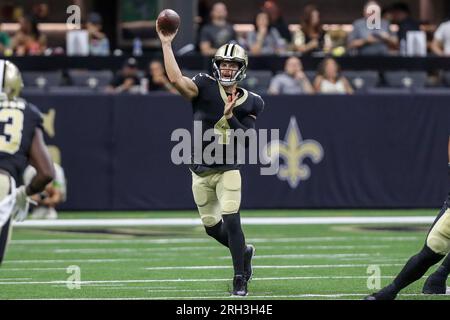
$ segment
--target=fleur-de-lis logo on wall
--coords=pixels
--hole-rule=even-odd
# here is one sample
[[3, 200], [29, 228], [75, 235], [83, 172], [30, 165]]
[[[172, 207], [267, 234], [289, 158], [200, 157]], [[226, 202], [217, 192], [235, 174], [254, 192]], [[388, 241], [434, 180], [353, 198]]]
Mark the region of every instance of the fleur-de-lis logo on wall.
[[43, 122], [43, 126], [46, 133], [47, 133], [50, 138], [53, 138], [55, 135], [55, 125], [54, 127], [56, 113], [55, 109], [50, 109], [47, 114], [42, 113]]
[[280, 180], [287, 181], [291, 188], [297, 188], [300, 182], [309, 179], [311, 174], [311, 170], [308, 165], [304, 163], [305, 158], [310, 158], [313, 163], [316, 164], [322, 160], [324, 155], [324, 151], [320, 143], [312, 139], [303, 140], [295, 117], [292, 115], [284, 140], [275, 140], [270, 142], [267, 147], [267, 152], [270, 158], [279, 157], [283, 160], [284, 164], [281, 164], [277, 175]]

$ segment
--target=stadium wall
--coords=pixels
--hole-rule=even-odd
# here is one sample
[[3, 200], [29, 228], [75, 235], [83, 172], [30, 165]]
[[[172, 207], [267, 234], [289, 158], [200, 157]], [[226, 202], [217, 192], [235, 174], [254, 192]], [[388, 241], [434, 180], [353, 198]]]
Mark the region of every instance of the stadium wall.
[[[256, 122], [259, 128], [280, 128], [280, 142], [285, 146], [281, 155], [283, 170], [275, 176], [260, 176], [260, 166], [248, 165], [242, 170], [243, 182], [243, 208], [395, 208], [440, 207], [447, 191], [447, 148], [450, 120], [449, 96], [417, 94], [411, 95], [301, 96], [266, 96], [266, 109]], [[47, 142], [59, 155], [68, 179], [68, 199], [61, 209], [74, 210], [133, 210], [186, 209], [195, 208], [192, 198], [190, 172], [186, 166], [172, 164], [171, 149], [177, 143], [170, 140], [171, 134], [177, 128], [191, 128], [191, 107], [182, 98], [161, 93], [147, 96], [131, 95], [34, 95], [25, 97], [40, 108], [44, 115]]]

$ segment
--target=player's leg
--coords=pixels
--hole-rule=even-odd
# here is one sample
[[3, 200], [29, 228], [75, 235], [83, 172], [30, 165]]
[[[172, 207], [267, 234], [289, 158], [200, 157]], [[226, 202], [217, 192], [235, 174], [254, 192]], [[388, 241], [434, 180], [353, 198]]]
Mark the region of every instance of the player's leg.
[[422, 250], [417, 254], [409, 259], [405, 266], [391, 284], [379, 291], [379, 292], [367, 297], [368, 300], [390, 300], [395, 299], [396, 295], [403, 289], [423, 276], [429, 268], [437, 263], [444, 258], [446, 254], [450, 251], [450, 210], [446, 201], [432, 227], [427, 237], [426, 243]]
[[4, 259], [9, 241], [11, 237], [12, 231], [12, 218], [10, 217], [6, 223], [6, 224], [1, 227], [0, 230], [0, 265], [1, 265]]
[[[9, 216], [2, 217], [0, 225], [0, 266], [3, 261], [12, 230], [12, 224], [10, 215], [10, 211], [8, 208], [4, 208], [2, 211], [0, 207], [0, 214], [5, 214]], [[11, 190], [10, 181], [10, 177], [4, 174], [0, 174], [0, 202], [6, 198], [9, 194]], [[10, 207], [10, 205], [7, 206]]]
[[[239, 210], [241, 201], [241, 178], [239, 170], [231, 170], [223, 173], [218, 181], [216, 190], [223, 216], [223, 225], [228, 235], [228, 246], [232, 257], [235, 276], [233, 282], [233, 294], [238, 295], [247, 295], [247, 277], [245, 255], [247, 247], [245, 243], [245, 237], [242, 228]], [[252, 265], [247, 263], [247, 267]]]
[[444, 260], [440, 267], [432, 274], [428, 277], [424, 285], [422, 293], [426, 294], [446, 294], [447, 288], [447, 280], [450, 273], [450, 253]]
[[[428, 294], [445, 294], [447, 289], [446, 282], [448, 277], [450, 273], [450, 253], [444, 260], [440, 267], [431, 275], [428, 278], [424, 285], [423, 289], [423, 293]], [[431, 229], [433, 230], [435, 226], [441, 219], [441, 217], [444, 213], [448, 215], [448, 211], [450, 207], [450, 194], [441, 210], [440, 214], [437, 220]], [[450, 228], [450, 220], [447, 223], [448, 228]]]
[[[196, 203], [202, 222], [208, 235], [214, 238], [220, 243], [228, 248], [228, 235], [224, 229], [220, 208], [215, 189], [215, 185], [212, 181], [214, 177], [214, 175], [204, 177], [200, 177], [194, 173], [192, 175], [192, 189], [195, 203]], [[212, 182], [213, 186], [211, 186]]]

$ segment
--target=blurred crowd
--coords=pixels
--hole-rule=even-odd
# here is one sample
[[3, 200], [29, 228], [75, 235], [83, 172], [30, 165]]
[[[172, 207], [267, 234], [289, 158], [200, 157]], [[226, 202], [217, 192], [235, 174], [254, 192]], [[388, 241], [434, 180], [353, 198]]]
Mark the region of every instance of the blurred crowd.
[[[59, 54], [64, 53], [64, 48], [60, 47], [54, 48], [49, 48], [47, 38], [44, 32], [39, 28], [39, 24], [50, 22], [48, 18], [49, 13], [49, 9], [48, 5], [44, 3], [33, 5], [31, 13], [24, 13], [23, 9], [19, 7], [12, 13], [13, 18], [17, 23], [19, 27], [12, 35], [0, 29], [0, 55], [9, 56], [44, 55]], [[90, 55], [99, 56], [106, 56], [111, 54], [110, 43], [107, 35], [102, 31], [103, 27], [103, 19], [98, 13], [92, 12], [87, 15], [87, 17], [82, 25], [82, 29], [87, 31], [88, 35], [89, 49]]]
[[[351, 28], [345, 28], [345, 25], [327, 25], [322, 23], [320, 7], [314, 4], [306, 5], [299, 16], [298, 24], [294, 25], [287, 23], [277, 2], [273, 0], [266, 0], [254, 16], [252, 27], [243, 31], [230, 23], [227, 6], [222, 2], [215, 2], [210, 6], [200, 7], [196, 22], [198, 26], [197, 31], [196, 42], [193, 46], [201, 55], [211, 57], [222, 44], [234, 42], [244, 47], [251, 56], [278, 55], [286, 58], [284, 68], [277, 75], [265, 69], [247, 78], [243, 85], [260, 94], [351, 94], [370, 84], [376, 86], [380, 77], [386, 86], [396, 86], [375, 71], [368, 75], [363, 72], [351, 78], [348, 72], [343, 72], [335, 58], [345, 55], [404, 55], [410, 33], [423, 32], [425, 51], [438, 56], [450, 56], [450, 20], [440, 24], [431, 32], [422, 25], [420, 21], [415, 20], [408, 5], [403, 2], [394, 3], [388, 7], [382, 8], [377, 1], [367, 1], [361, 9], [361, 17], [353, 21]], [[98, 72], [74, 72], [66, 77], [65, 81], [58, 81], [60, 75], [56, 75], [53, 82], [47, 74], [30, 72], [29, 80], [25, 79], [26, 86], [35, 87], [39, 90], [54, 87], [67, 87], [59, 89], [72, 90], [76, 86], [108, 93], [145, 93], [155, 91], [165, 91], [176, 95], [176, 91], [167, 78], [162, 61], [153, 59], [147, 66], [140, 66], [137, 59], [133, 57], [125, 60], [121, 69], [114, 74], [109, 69]], [[0, 30], [0, 54], [5, 56], [46, 55], [64, 53], [64, 48], [49, 47], [47, 37], [40, 27], [41, 23], [49, 22], [49, 7], [45, 4], [35, 4], [29, 12], [18, 11], [13, 14], [14, 19], [18, 24], [18, 29], [13, 34]], [[90, 12], [82, 22], [82, 30], [87, 35], [88, 53], [93, 56], [109, 56], [119, 50], [112, 47], [109, 37], [103, 30], [103, 17], [95, 12]], [[425, 86], [426, 74], [400, 75], [400, 86], [409, 88], [413, 82]], [[303, 56], [315, 56], [323, 58], [317, 70], [304, 72], [301, 60]], [[370, 21], [374, 12], [380, 12], [381, 20], [376, 28], [370, 28]], [[193, 76], [191, 70], [183, 70], [189, 76]], [[450, 87], [450, 75], [445, 84]], [[205, 0], [198, 3], [203, 4], [210, 1]]]
[[[252, 30], [238, 31], [228, 20], [229, 16], [226, 4], [222, 2], [216, 2], [209, 8], [206, 1], [200, 1], [199, 15], [196, 21], [198, 25], [196, 48], [202, 55], [211, 56], [222, 45], [229, 42], [237, 42], [249, 51], [250, 55], [280, 55], [295, 53], [303, 55], [328, 54], [339, 56], [346, 54], [355, 55], [373, 55], [404, 54], [408, 32], [421, 30], [421, 22], [415, 20], [407, 3], [397, 2], [383, 9], [377, 1], [368, 1], [361, 9], [361, 17], [353, 22], [351, 32], [338, 25], [332, 28], [322, 23], [320, 7], [314, 4], [306, 5], [299, 16], [298, 26], [295, 30], [288, 25], [277, 2], [273, 0], [266, 0], [254, 17]], [[49, 9], [47, 4], [36, 4], [28, 15], [20, 10], [13, 15], [20, 28], [13, 35], [0, 31], [0, 54], [9, 55], [39, 55], [49, 53], [46, 36], [40, 30], [38, 23], [48, 22]], [[83, 21], [82, 28], [88, 32], [89, 42], [89, 51], [91, 55], [108, 55], [112, 53], [108, 37], [103, 31], [103, 19], [98, 13], [92, 12]], [[426, 50], [438, 56], [450, 55], [450, 21], [444, 21], [431, 33], [427, 30]], [[368, 21], [374, 12], [380, 12], [381, 19], [379, 28], [373, 29], [369, 27]]]
[[[306, 75], [300, 58], [294, 56], [287, 58], [283, 71], [271, 77], [268, 87], [262, 92], [257, 93], [267, 93], [272, 95], [285, 94], [352, 94], [354, 91], [350, 83], [341, 73], [340, 67], [336, 60], [330, 57], [323, 60], [312, 79]], [[116, 73], [105, 90], [108, 93], [144, 93], [158, 91], [164, 91], [177, 94], [177, 90], [172, 85], [168, 79], [162, 61], [158, 60], [151, 61], [147, 70], [143, 73], [139, 68], [136, 58], [128, 58], [125, 62], [121, 70]]]
[[[209, 56], [214, 54], [215, 50], [225, 43], [232, 41], [239, 43], [249, 51], [251, 55], [276, 55], [290, 53], [298, 53], [304, 55], [319, 53], [331, 54], [337, 56], [345, 54], [356, 55], [373, 55], [404, 54], [408, 31], [421, 31], [421, 23], [413, 18], [408, 4], [401, 2], [395, 3], [383, 9], [377, 1], [367, 1], [361, 10], [362, 16], [353, 22], [351, 32], [346, 32], [343, 28], [327, 29], [322, 25], [320, 8], [314, 4], [310, 4], [304, 7], [300, 18], [298, 30], [291, 31], [282, 14], [281, 10], [276, 2], [272, 0], [264, 1], [264, 3], [259, 12], [255, 15], [253, 30], [245, 34], [236, 34], [234, 28], [228, 21], [228, 11], [225, 3], [219, 2], [212, 5], [209, 15], [202, 18], [203, 23], [200, 28], [198, 39], [198, 48], [203, 55]], [[439, 56], [450, 55], [450, 22], [443, 22], [437, 29], [426, 44], [429, 51]], [[372, 29], [367, 21], [375, 12], [379, 12], [381, 19], [379, 28]], [[399, 27], [395, 33], [392, 27], [393, 23]]]

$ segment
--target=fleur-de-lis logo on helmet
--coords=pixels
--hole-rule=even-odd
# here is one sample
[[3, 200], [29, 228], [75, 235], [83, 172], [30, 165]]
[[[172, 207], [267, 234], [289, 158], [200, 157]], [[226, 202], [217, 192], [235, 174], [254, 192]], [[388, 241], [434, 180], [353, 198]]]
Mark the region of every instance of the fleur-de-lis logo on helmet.
[[322, 160], [324, 155], [324, 151], [320, 143], [312, 139], [303, 140], [295, 117], [292, 115], [284, 140], [272, 140], [267, 146], [267, 153], [272, 160], [275, 157], [279, 157], [284, 160], [280, 167], [277, 175], [280, 180], [287, 181], [291, 188], [296, 188], [300, 182], [309, 179], [311, 174], [311, 170], [308, 165], [304, 163], [305, 158], [310, 158], [313, 163], [316, 164]]

